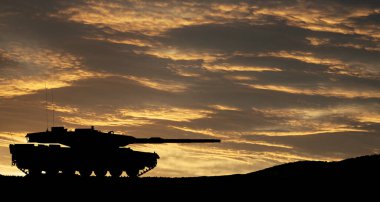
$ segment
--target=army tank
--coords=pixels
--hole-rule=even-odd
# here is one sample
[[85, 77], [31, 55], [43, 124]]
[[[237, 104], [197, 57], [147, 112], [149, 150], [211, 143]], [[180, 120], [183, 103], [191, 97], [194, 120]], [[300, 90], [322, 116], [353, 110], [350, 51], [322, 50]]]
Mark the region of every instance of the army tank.
[[97, 130], [92, 126], [91, 128], [77, 128], [73, 132], [63, 127], [51, 127], [51, 131], [47, 130], [43, 132], [28, 133], [26, 137], [28, 144], [10, 144], [9, 147], [12, 158], [12, 166], [15, 166], [28, 176], [40, 176], [44, 175], [51, 176], [62, 175], [69, 176], [73, 176], [77, 173], [83, 177], [88, 177], [94, 173], [96, 177], [104, 177], [109, 172], [112, 177], [120, 177], [124, 171], [130, 178], [136, 178], [155, 168], [160, 157], [157, 153], [136, 151], [125, 146], [132, 144], [151, 144], [174, 143], [214, 143], [222, 141], [218, 139], [166, 139], [158, 137], [144, 138], [138, 138], [120, 134], [116, 134], [112, 131], [104, 132]]

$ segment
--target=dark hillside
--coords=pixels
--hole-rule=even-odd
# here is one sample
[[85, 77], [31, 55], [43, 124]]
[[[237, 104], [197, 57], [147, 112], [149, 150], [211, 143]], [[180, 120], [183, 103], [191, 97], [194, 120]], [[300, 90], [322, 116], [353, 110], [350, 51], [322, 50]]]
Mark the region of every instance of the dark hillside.
[[[303, 161], [284, 164], [259, 171], [246, 174], [241, 174], [225, 176], [185, 178], [169, 178], [147, 177], [138, 179], [120, 178], [97, 178], [93, 177], [87, 178], [75, 177], [69, 178], [60, 176], [55, 178], [43, 177], [36, 178], [26, 177], [4, 176], [0, 176], [0, 185], [4, 194], [11, 194], [14, 198], [29, 196], [41, 197], [42, 196], [51, 196], [68, 199], [74, 197], [84, 197], [88, 198], [107, 197], [117, 197], [136, 196], [144, 198], [148, 198], [162, 196], [166, 198], [175, 198], [177, 195], [189, 197], [205, 196], [214, 198], [219, 197], [223, 198], [224, 196], [245, 197], [252, 195], [257, 196], [276, 197], [283, 196], [298, 196], [296, 192], [320, 195], [341, 193], [338, 190], [344, 190], [346, 194], [360, 193], [359, 190], [365, 190], [369, 193], [375, 193], [370, 190], [377, 190], [380, 177], [380, 155], [372, 155], [354, 158], [336, 162]], [[349, 190], [355, 190], [355, 192], [349, 192]]]

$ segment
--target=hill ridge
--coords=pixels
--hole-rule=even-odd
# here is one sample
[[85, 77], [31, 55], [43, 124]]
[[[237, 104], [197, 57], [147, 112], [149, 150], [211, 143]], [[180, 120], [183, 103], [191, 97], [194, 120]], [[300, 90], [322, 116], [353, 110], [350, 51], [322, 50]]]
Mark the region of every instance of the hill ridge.
[[146, 197], [165, 194], [163, 195], [172, 196], [172, 193], [188, 195], [190, 193], [195, 196], [203, 194], [215, 197], [215, 195], [220, 196], [249, 196], [254, 189], [256, 194], [262, 194], [272, 190], [278, 193], [287, 193], [296, 190], [302, 190], [305, 192], [313, 192], [316, 190], [327, 192], [337, 191], [337, 187], [357, 191], [365, 188], [367, 191], [375, 188], [369, 185], [380, 181], [380, 155], [376, 154], [347, 159], [335, 162], [313, 161], [301, 161], [283, 164], [251, 173], [220, 176], [176, 178], [150, 177], [144, 177], [139, 179], [119, 178], [101, 178], [91, 177], [89, 178], [75, 177], [70, 178], [61, 176], [57, 177], [41, 177], [37, 178], [27, 177], [5, 176], [0, 176], [0, 185], [3, 193], [7, 193], [20, 192], [34, 195], [38, 193], [55, 196], [66, 197], [73, 195], [91, 197], [110, 195], [114, 197], [128, 195], [137, 195], [140, 197]]

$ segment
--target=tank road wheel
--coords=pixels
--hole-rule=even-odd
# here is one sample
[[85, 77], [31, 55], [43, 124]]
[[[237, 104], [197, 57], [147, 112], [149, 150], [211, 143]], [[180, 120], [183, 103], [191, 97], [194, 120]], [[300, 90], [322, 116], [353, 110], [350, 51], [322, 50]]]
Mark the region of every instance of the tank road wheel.
[[28, 175], [33, 177], [37, 177], [41, 175], [42, 173], [43, 172], [39, 169], [35, 168], [30, 168], [32, 169], [28, 169]]
[[137, 169], [130, 169], [126, 170], [127, 175], [131, 178], [137, 178], [139, 173], [139, 170]]
[[88, 177], [92, 174], [92, 170], [88, 169], [80, 169], [79, 172], [81, 177]]
[[107, 175], [107, 170], [105, 169], [95, 169], [94, 174], [95, 172], [96, 177], [105, 177], [106, 173]]
[[117, 168], [115, 169], [111, 169], [110, 172], [111, 176], [114, 177], [118, 177], [122, 174], [122, 170]]

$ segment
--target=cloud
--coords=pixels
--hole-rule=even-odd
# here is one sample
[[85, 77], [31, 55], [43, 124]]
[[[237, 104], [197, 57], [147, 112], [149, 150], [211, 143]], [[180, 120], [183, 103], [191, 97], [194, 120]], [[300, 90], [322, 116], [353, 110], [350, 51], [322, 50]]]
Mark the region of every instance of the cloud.
[[356, 156], [376, 153], [378, 152], [377, 148], [380, 143], [378, 135], [373, 133], [353, 132], [338, 132], [336, 133], [328, 133], [312, 135], [308, 135], [299, 137], [289, 136], [279, 137], [257, 136], [251, 136], [247, 137], [248, 139], [268, 141], [274, 143], [290, 145], [301, 152], [307, 153], [313, 155], [327, 156], [338, 158], [346, 158], [352, 156]]
[[133, 76], [126, 76], [124, 77], [134, 81], [144, 86], [158, 90], [172, 92], [182, 92], [186, 90], [187, 88], [188, 87], [184, 84], [173, 82], [162, 80], [159, 81], [146, 78], [139, 77]]
[[368, 90], [364, 92], [360, 90], [354, 91], [356, 90], [350, 90], [335, 88], [332, 89], [330, 88], [319, 87], [311, 89], [303, 89], [284, 86], [268, 85], [259, 85], [253, 84], [248, 86], [257, 89], [259, 89], [277, 91], [295, 94], [317, 95], [330, 96], [344, 97], [351, 98], [355, 98], [359, 97], [366, 98], [380, 98], [380, 94], [377, 90], [371, 91]]
[[[241, 51], [268, 51], [291, 50], [303, 50], [307, 45], [304, 39], [307, 35], [308, 31], [300, 28], [288, 26], [280, 23], [273, 25], [251, 25], [244, 23], [234, 23], [232, 24], [210, 24], [189, 26], [170, 30], [164, 34], [168, 37], [162, 39], [163, 42], [186, 49], [192, 50], [196, 49], [206, 51], [217, 52], [221, 50], [226, 52]], [[294, 36], [296, 32], [298, 36]]]
[[191, 120], [203, 118], [208, 117], [208, 115], [214, 113], [211, 111], [204, 110], [188, 109], [164, 106], [149, 106], [142, 109], [133, 109], [129, 108], [121, 109], [120, 112], [121, 113], [125, 116], [129, 116], [139, 118], [149, 119], [153, 119], [175, 121], [191, 121]]
[[224, 64], [220, 65], [215, 65], [211, 66], [207, 65], [204, 66], [207, 70], [212, 71], [238, 71], [236, 72], [246, 71], [250, 72], [250, 71], [254, 72], [273, 71], [281, 71], [280, 69], [271, 67], [250, 66], [239, 66]]
[[[87, 126], [94, 126], [92, 125], [99, 126], [125, 126], [132, 125], [136, 126], [143, 125], [151, 123], [149, 120], [133, 119], [127, 118], [118, 118], [121, 117], [116, 115], [110, 114], [102, 114], [99, 116], [90, 113], [90, 114], [83, 115], [79, 116], [72, 116], [74, 117], [66, 116], [61, 118], [61, 121], [67, 124], [75, 125], [78, 126], [82, 125]], [[98, 118], [93, 118], [96, 117]]]
[[46, 88], [59, 88], [71, 85], [71, 83], [77, 80], [95, 77], [102, 77], [103, 75], [83, 69], [80, 59], [71, 54], [37, 47], [26, 47], [19, 44], [10, 44], [3, 49], [2, 50], [2, 57], [8, 61], [12, 61], [10, 66], [5, 63], [5, 67], [0, 70], [3, 76], [0, 85], [1, 88], [0, 93], [0, 97], [10, 97], [33, 93]]
[[379, 13], [375, 13], [370, 15], [365, 16], [355, 17], [356, 18], [351, 18], [352, 21], [358, 24], [371, 25], [375, 25], [379, 24], [380, 16], [380, 14]]

